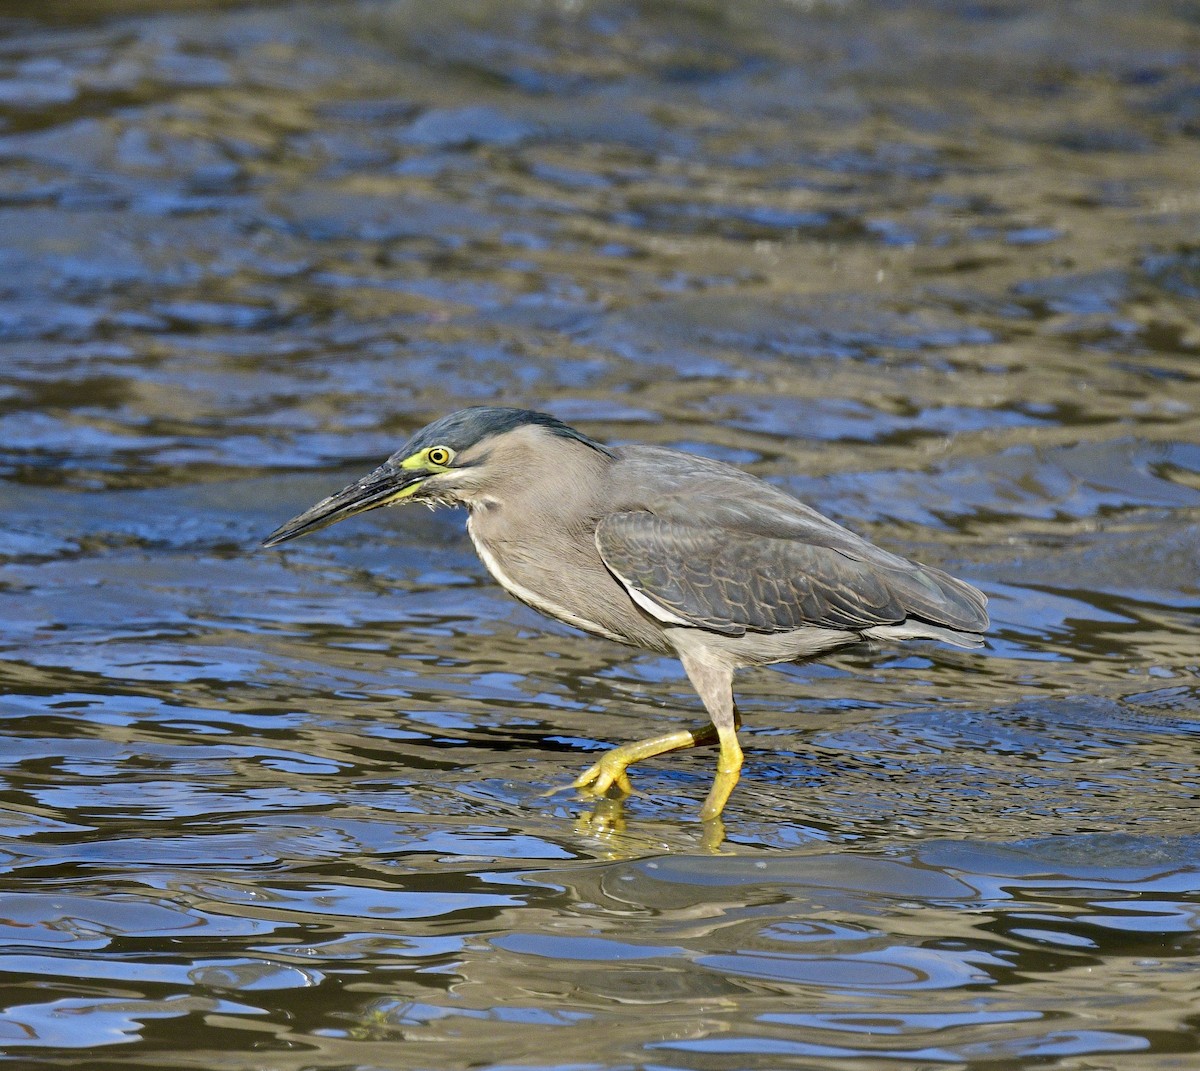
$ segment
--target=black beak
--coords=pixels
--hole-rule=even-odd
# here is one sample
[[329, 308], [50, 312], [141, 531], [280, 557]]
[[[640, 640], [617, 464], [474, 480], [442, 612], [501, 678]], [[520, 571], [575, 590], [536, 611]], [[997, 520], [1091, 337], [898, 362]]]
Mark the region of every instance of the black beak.
[[353, 484], [330, 496], [280, 526], [263, 541], [262, 547], [272, 547], [286, 541], [326, 527], [349, 517], [402, 500], [415, 492], [430, 472], [412, 471], [385, 464]]

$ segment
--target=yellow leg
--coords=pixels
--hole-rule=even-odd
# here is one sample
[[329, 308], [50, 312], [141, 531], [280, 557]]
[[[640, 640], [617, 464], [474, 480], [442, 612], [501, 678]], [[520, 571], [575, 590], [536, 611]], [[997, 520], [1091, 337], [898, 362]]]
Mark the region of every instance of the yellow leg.
[[[680, 657], [688, 676], [708, 711], [712, 724], [697, 730], [678, 730], [614, 748], [577, 778], [570, 787], [598, 796], [607, 796], [612, 788], [625, 797], [633, 792], [626, 770], [633, 763], [671, 751], [718, 742], [720, 748], [716, 776], [699, 816], [705, 823], [713, 823], [722, 812], [739, 778], [744, 757], [736, 735], [741, 722], [732, 695], [732, 668], [716, 653], [699, 647], [680, 651]], [[714, 828], [715, 843], [719, 844], [724, 834]]]
[[704, 704], [713, 724], [713, 730], [720, 748], [717, 771], [712, 786], [700, 813], [700, 818], [707, 823], [719, 818], [739, 778], [744, 757], [736, 735], [741, 722], [733, 698], [732, 689], [733, 669], [718, 653], [701, 647], [680, 650], [680, 657], [686, 673]]
[[700, 812], [700, 819], [706, 822], [715, 819], [720, 815], [740, 777], [740, 771], [743, 761], [743, 754], [737, 739], [736, 728], [717, 729], [720, 746], [717, 771], [707, 798]]
[[632, 787], [625, 769], [633, 763], [671, 751], [714, 743], [718, 740], [717, 730], [711, 725], [698, 730], [678, 730], [617, 747], [609, 751], [575, 780], [571, 787], [602, 797], [614, 785], [622, 795], [632, 794]]

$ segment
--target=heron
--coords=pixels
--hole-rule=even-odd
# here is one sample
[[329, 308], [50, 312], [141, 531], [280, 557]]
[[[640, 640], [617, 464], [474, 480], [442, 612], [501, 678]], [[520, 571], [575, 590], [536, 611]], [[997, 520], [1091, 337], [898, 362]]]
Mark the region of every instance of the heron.
[[725, 462], [655, 445], [605, 445], [548, 414], [521, 408], [476, 406], [451, 413], [425, 426], [375, 470], [279, 526], [262, 544], [271, 547], [373, 509], [405, 503], [466, 507], [468, 535], [488, 572], [510, 595], [543, 614], [598, 638], [677, 657], [710, 717], [704, 727], [670, 731], [610, 749], [570, 786], [599, 797], [632, 793], [628, 766], [674, 750], [717, 744], [717, 769], [699, 817], [707, 821], [720, 816], [740, 776], [744, 756], [736, 734], [742, 722], [733, 695], [734, 673], [741, 668], [800, 662], [864, 641], [936, 640], [964, 648], [979, 648], [989, 624], [985, 595], [969, 583], [881, 548], [833, 521], [785, 491]]

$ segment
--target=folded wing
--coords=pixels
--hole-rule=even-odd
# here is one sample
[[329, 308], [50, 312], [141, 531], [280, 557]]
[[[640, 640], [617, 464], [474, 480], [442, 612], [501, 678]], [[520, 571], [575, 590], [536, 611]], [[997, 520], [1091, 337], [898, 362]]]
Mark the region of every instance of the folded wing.
[[881, 550], [815, 514], [829, 529], [810, 520], [806, 509], [805, 524], [793, 533], [773, 524], [768, 535], [759, 523], [698, 526], [676, 516], [662, 517], [648, 511], [633, 511], [605, 516], [596, 530], [596, 545], [607, 567], [643, 608], [662, 620], [731, 635], [753, 632], [776, 633], [812, 626], [855, 632], [916, 619], [956, 631], [975, 633], [987, 629], [986, 599], [977, 589], [934, 568], [918, 565]]

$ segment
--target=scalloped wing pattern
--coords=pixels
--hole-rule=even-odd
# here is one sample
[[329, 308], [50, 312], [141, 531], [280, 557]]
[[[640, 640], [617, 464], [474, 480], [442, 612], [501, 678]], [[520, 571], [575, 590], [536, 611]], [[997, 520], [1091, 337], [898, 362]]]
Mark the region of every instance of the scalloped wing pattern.
[[809, 626], [855, 631], [902, 622], [912, 617], [956, 630], [976, 632], [988, 627], [983, 596], [976, 589], [939, 571], [885, 555], [904, 567], [861, 560], [840, 549], [795, 539], [777, 538], [727, 527], [703, 528], [639, 511], [609, 515], [598, 524], [595, 541], [605, 564], [646, 610], [666, 621], [675, 618], [718, 633], [740, 636], [746, 632], [785, 632]]

